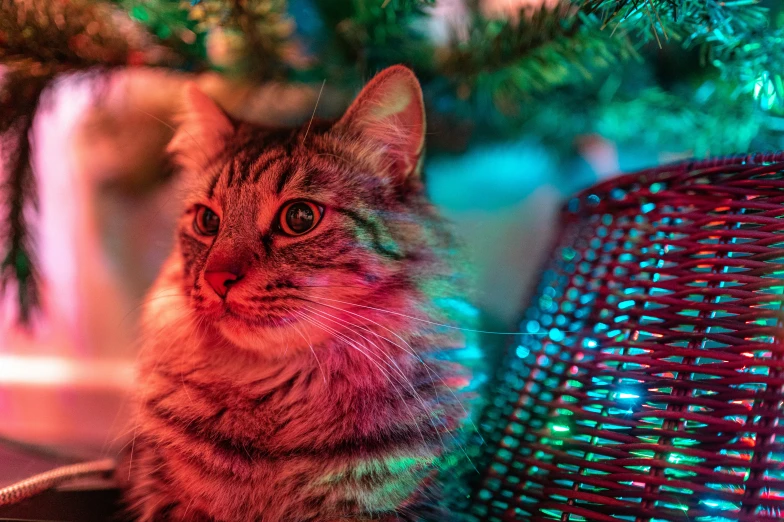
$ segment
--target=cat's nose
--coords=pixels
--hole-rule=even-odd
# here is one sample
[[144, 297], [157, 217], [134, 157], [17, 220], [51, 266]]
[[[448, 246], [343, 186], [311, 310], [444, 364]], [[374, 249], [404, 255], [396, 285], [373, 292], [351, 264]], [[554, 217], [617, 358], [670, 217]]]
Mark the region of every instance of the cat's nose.
[[241, 276], [232, 272], [222, 271], [209, 271], [204, 273], [204, 278], [207, 283], [213, 290], [216, 294], [222, 298], [225, 298], [231, 286], [241, 279]]

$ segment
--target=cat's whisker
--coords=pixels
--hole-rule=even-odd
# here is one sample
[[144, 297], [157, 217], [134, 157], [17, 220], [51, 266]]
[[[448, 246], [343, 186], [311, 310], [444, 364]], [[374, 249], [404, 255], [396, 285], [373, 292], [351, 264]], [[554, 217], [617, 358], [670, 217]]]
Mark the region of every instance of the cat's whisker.
[[[115, 437], [112, 443], [117, 442], [121, 438], [131, 434], [136, 428], [136, 424], [132, 426], [129, 426], [129, 428]], [[117, 449], [117, 452], [120, 453], [132, 443], [130, 437], [122, 446]]]
[[[335, 329], [326, 325], [320, 321], [314, 319], [301, 312], [295, 312], [301, 319], [305, 320], [311, 324], [318, 326], [323, 330], [334, 335], [340, 339], [348, 343], [353, 347], [356, 348], [357, 346], [355, 342]], [[387, 366], [391, 368], [388, 364]]]
[[[332, 322], [340, 322], [347, 326], [351, 329], [356, 328], [361, 328], [376, 336], [399, 348], [412, 357], [420, 361], [431, 378], [438, 378], [441, 382], [451, 393], [463, 411], [466, 410], [454, 392], [413, 350], [404, 339], [399, 338], [412, 349], [412, 351], [407, 350], [393, 341], [367, 328], [349, 321], [343, 320], [338, 317], [323, 311], [318, 311], [311, 307], [305, 307], [311, 311], [323, 317], [326, 315]], [[401, 369], [390, 355], [378, 345], [363, 335], [355, 331], [355, 333], [379, 349], [385, 357], [391, 361], [397, 369], [397, 373], [405, 380], [412, 393], [421, 404], [423, 408], [427, 409], [427, 406], [411, 382], [407, 378]], [[460, 443], [447, 428], [445, 431], [448, 433], [455, 443], [463, 452], [468, 460], [471, 460], [467, 453]], [[440, 398], [438, 394], [437, 387], [433, 385], [433, 390], [436, 396], [436, 402], [441, 403]], [[441, 439], [440, 432], [431, 419], [434, 430]], [[323, 306], [330, 306], [317, 303], [313, 303]], [[444, 444], [443, 439], [440, 444]], [[344, 311], [342, 308], [337, 310]], [[443, 423], [442, 426], [447, 427]]]
[[[409, 348], [407, 349], [393, 341], [364, 326], [359, 325], [354, 323], [350, 323], [367, 331], [399, 348], [410, 355], [418, 359], [422, 364], [426, 364], [422, 358], [407, 341], [394, 331], [371, 319], [361, 315], [342, 308], [326, 304], [309, 301], [313, 304], [329, 308], [341, 313], [346, 313], [373, 324], [389, 332], [397, 338]], [[306, 305], [306, 309], [314, 310], [313, 308]], [[338, 317], [331, 314], [327, 314], [336, 318]]]
[[[378, 348], [385, 355], [389, 357], [389, 354], [385, 351], [381, 347], [353, 329], [354, 327], [358, 327], [360, 326], [340, 319], [331, 314], [308, 307], [311, 312], [316, 314], [327, 320], [334, 322], [339, 321], [348, 326], [349, 329], [351, 329], [358, 335], [370, 343]], [[402, 371], [394, 360], [390, 356], [390, 361], [394, 364], [401, 376], [405, 377]]]
[[[111, 434], [117, 424], [125, 406], [131, 399], [130, 394], [123, 394], [113, 419], [109, 427], [106, 432], [100, 452], [101, 456], [107, 456], [111, 446], [117, 443], [117, 442], [131, 433], [133, 427], [129, 426], [112, 437]], [[116, 452], [118, 453], [127, 446], [128, 442], [127, 442]]]
[[302, 139], [301, 144], [305, 144], [304, 143], [309, 133], [312, 123], [314, 119], [319, 102], [326, 82], [326, 77], [322, 83], [313, 111], [306, 130]]
[[[127, 431], [122, 431], [110, 440], [109, 435], [114, 428], [122, 412], [122, 408], [129, 402], [133, 400], [133, 396], [129, 394], [124, 394], [121, 401], [114, 418], [108, 430], [102, 446], [101, 453], [104, 454], [109, 451], [109, 446], [114, 444], [123, 437], [127, 436], [132, 431], [130, 426]], [[137, 340], [138, 347], [134, 361], [133, 367], [136, 368], [141, 358], [150, 348], [149, 344]], [[124, 449], [128, 443], [126, 442], [121, 449]]]
[[[429, 373], [436, 376], [457, 402], [474, 430], [479, 436], [482, 444], [485, 444], [484, 439], [469, 413], [454, 391], [435, 370], [430, 367], [406, 340], [394, 331], [371, 319], [354, 312], [328, 304], [310, 301], [311, 303], [333, 309], [339, 312], [347, 313], [351, 315], [372, 323], [389, 332], [396, 337], [407, 346], [410, 350], [406, 350], [396, 343], [382, 336], [382, 338], [417, 358]], [[440, 400], [436, 391], [438, 403]], [[377, 336], [379, 334], [372, 332]]]
[[[184, 370], [181, 366], [180, 371], [180, 378], [182, 385], [183, 391], [190, 402], [193, 403], [193, 400], [188, 390], [188, 387], [185, 382], [184, 374]], [[192, 356], [196, 349], [196, 343], [192, 343], [191, 349], [188, 355], [189, 359]]]
[[[141, 389], [148, 389], [148, 385], [150, 380], [155, 373], [162, 359], [175, 344], [175, 340], [173, 338], [169, 343], [164, 345], [163, 349], [158, 352], [152, 368], [145, 381], [141, 386]], [[139, 425], [136, 425], [132, 438], [128, 469], [128, 479], [130, 480], [133, 467], [133, 462], [136, 438], [137, 438]], [[146, 405], [147, 401], [142, 400], [138, 402], [138, 410], [136, 418], [139, 418], [141, 411]], [[184, 321], [192, 319], [189, 314], [180, 320]], [[160, 331], [156, 333], [160, 336], [162, 336], [164, 332]]]
[[309, 285], [297, 284], [296, 287], [298, 289], [308, 288], [329, 289], [346, 289], [363, 290], [367, 290], [367, 287], [360, 286], [356, 285]]
[[[291, 308], [287, 307], [283, 307], [284, 312], [290, 315], [292, 314], [292, 312]], [[284, 350], [283, 355], [285, 356], [288, 352], [289, 348], [289, 344], [287, 339], [286, 342], [286, 347]], [[294, 324], [290, 325], [296, 329], [296, 327]], [[301, 333], [300, 334], [303, 338], [304, 341], [304, 335], [303, 337]], [[297, 330], [299, 334], [299, 330], [297, 329]]]
[[[409, 389], [415, 400], [419, 402], [423, 409], [427, 410], [430, 409], [422, 396], [391, 355], [378, 345], [360, 334], [359, 335], [373, 346], [377, 347], [383, 356], [394, 365], [403, 382]], [[444, 420], [440, 419], [440, 425], [444, 430], [452, 439], [456, 446], [461, 449], [468, 459], [470, 460], [467, 453], [460, 443], [460, 442], [448, 428]], [[430, 418], [430, 424], [437, 436], [442, 447], [446, 447], [441, 433], [432, 416]], [[438, 391], [435, 385], [432, 389], [436, 396], [436, 404], [440, 404], [440, 400], [438, 397]]]
[[371, 306], [359, 304], [321, 296], [310, 295], [309, 298], [338, 302], [344, 304], [361, 308], [371, 309], [376, 311], [407, 318], [412, 320], [445, 328], [475, 333], [491, 334], [496, 335], [548, 335], [547, 332], [536, 333], [522, 332], [505, 332], [493, 331], [465, 328], [438, 322], [432, 321], [390, 310]]
[[[388, 382], [392, 383], [391, 375], [376, 361], [371, 358], [369, 353], [363, 350], [349, 338], [341, 334], [336, 330], [313, 318], [301, 313], [297, 313], [302, 320], [326, 332], [336, 336], [346, 342], [349, 347], [357, 351], [367, 358], [381, 373]], [[422, 437], [422, 442], [425, 443], [425, 438], [415, 417], [408, 406], [399, 390], [393, 385], [393, 387], [411, 416], [411, 419]], [[401, 382], [396, 378], [394, 383], [401, 384]]]
[[[378, 347], [382, 354], [392, 361], [395, 366], [400, 374], [406, 381], [415, 397], [419, 400], [423, 407], [423, 408], [427, 409], [427, 407], [423, 400], [421, 399], [421, 395], [417, 392], [413, 385], [405, 376], [402, 371], [399, 367], [394, 361], [390, 355], [379, 346], [360, 334], [358, 335], [372, 344]], [[478, 474], [478, 470], [468, 455], [466, 450], [455, 436], [450, 430], [445, 429], [452, 439], [457, 447], [462, 451], [466, 458]], [[465, 412], [465, 409], [460, 401], [456, 396], [449, 386], [440, 379], [445, 388], [449, 389], [456, 401]], [[431, 423], [438, 436], [443, 447], [444, 445], [443, 439], [441, 439], [440, 431], [438, 429], [433, 423], [432, 417], [431, 419]], [[423, 362], [419, 357], [416, 356], [424, 366], [426, 370], [432, 379], [433, 376], [428, 365]], [[333, 318], [333, 322], [340, 319], [335, 317], [331, 314], [326, 314]], [[311, 312], [318, 313], [315, 309], [310, 308]], [[435, 385], [433, 388], [436, 395], [438, 397]], [[474, 429], [478, 432], [478, 428], [474, 425]], [[442, 426], [446, 427], [446, 425], [442, 423]], [[359, 326], [358, 324], [353, 326]], [[473, 422], [471, 421], [471, 422], [473, 426]], [[387, 340], [388, 342], [392, 341]]]
[[321, 372], [323, 380], [326, 385], [327, 381], [325, 373], [311, 342], [305, 338], [304, 334], [296, 327], [293, 323], [291, 326], [296, 330], [307, 344], [317, 363]]
[[[343, 321], [331, 314], [308, 307], [311, 312], [316, 314], [325, 319], [334, 322], [339, 321], [345, 324], [350, 329], [355, 333], [379, 349], [383, 354], [388, 356], [387, 352], [383, 350], [380, 346], [368, 339], [364, 336], [351, 328], [353, 327], [360, 326], [349, 322]], [[401, 376], [405, 378], [405, 376], [402, 371], [394, 360], [390, 358], [390, 360], [395, 366]]]
[[[371, 333], [398, 347], [410, 355], [421, 360], [421, 358], [405, 340], [397, 334], [386, 328], [384, 328], [391, 332], [400, 339], [400, 341], [407, 345], [410, 350], [408, 350], [385, 337], [380, 335], [376, 332], [364, 326], [344, 320], [340, 319], [333, 314], [329, 314], [324, 311], [319, 311], [336, 319], [358, 327]], [[330, 305], [309, 301], [313, 304], [320, 306], [324, 306], [339, 312], [344, 312], [358, 317], [358, 318], [366, 320], [378, 326], [381, 326], [376, 322], [344, 309]], [[305, 305], [305, 308], [312, 311], [316, 311], [316, 309], [310, 306]]]
[[315, 156], [331, 157], [339, 160], [346, 163], [350, 163], [350, 160], [337, 154], [325, 152], [321, 152], [314, 155]]
[[[411, 382], [397, 363], [381, 346], [373, 342], [366, 337], [354, 330], [354, 332], [366, 341], [377, 348], [381, 353], [395, 368], [397, 373], [410, 390], [415, 399], [421, 404], [422, 408], [426, 411], [429, 409], [424, 400]], [[442, 446], [445, 446], [440, 433], [431, 416], [430, 420], [434, 430], [438, 435]], [[336, 318], [330, 314], [326, 314], [330, 317], [325, 317], [326, 320], [331, 320], [335, 322]], [[311, 308], [311, 312], [316, 313], [323, 317], [322, 313]], [[353, 330], [351, 326], [348, 328]]]
[[399, 397], [401, 402], [408, 412], [414, 425], [419, 433], [421, 437], [423, 444], [427, 444], [426, 439], [415, 416], [399, 390], [395, 384], [402, 384], [399, 380], [392, 381], [392, 375], [383, 369], [379, 363], [371, 358], [369, 353], [364, 351], [355, 343], [335, 330], [312, 318], [303, 313], [297, 312], [297, 314], [305, 321], [310, 323], [326, 332], [336, 336], [347, 342], [348, 346], [354, 349], [366, 357], [370, 362], [376, 366], [384, 377], [388, 380]]
[[[362, 329], [391, 344], [400, 348], [406, 353], [411, 356], [422, 361], [420, 357], [413, 352], [410, 352], [404, 348], [383, 336], [367, 328], [353, 322], [341, 319], [339, 317], [324, 311], [320, 311], [306, 305], [306, 309], [323, 317], [327, 318], [333, 322], [338, 322], [342, 323], [351, 329], [358, 328]], [[380, 349], [393, 363], [402, 375], [402, 370], [386, 351], [376, 344], [354, 330], [361, 337]], [[425, 370], [429, 370], [427, 366]], [[437, 398], [437, 390], [435, 390]]]
[[134, 312], [139, 309], [155, 301], [162, 299], [174, 298], [175, 297], [189, 298], [190, 296], [180, 293], [174, 293], [176, 294], [156, 295], [142, 299], [139, 303], [130, 309], [121, 319], [117, 326], [121, 326], [124, 321]]
[[[194, 142], [195, 146], [193, 149], [198, 150], [204, 157], [205, 162], [211, 158], [204, 152], [203, 144], [198, 142], [191, 132], [189, 132], [185, 125], [178, 128], [149, 112], [145, 111], [137, 106], [132, 106], [131, 108], [159, 122], [174, 132], [183, 132]], [[189, 156], [185, 156], [193, 161], [197, 161], [195, 159]]]
[[195, 500], [195, 497], [190, 500], [190, 501], [187, 505], [182, 516], [183, 519], [187, 520], [187, 515], [190, 508]]
[[135, 447], [136, 438], [138, 433], [138, 429], [141, 427], [137, 424], [134, 429], [133, 435], [131, 441], [131, 446], [128, 464], [128, 475], [127, 479], [130, 480], [133, 467], [133, 462]]

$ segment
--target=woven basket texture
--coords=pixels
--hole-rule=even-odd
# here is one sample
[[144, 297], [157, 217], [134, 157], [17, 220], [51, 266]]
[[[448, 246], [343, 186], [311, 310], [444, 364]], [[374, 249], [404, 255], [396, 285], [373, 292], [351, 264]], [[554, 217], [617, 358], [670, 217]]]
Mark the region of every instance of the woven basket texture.
[[581, 193], [565, 205], [559, 236], [520, 327], [522, 334], [510, 345], [479, 424], [486, 442], [475, 459], [478, 469], [466, 509], [470, 520], [685, 522], [768, 522], [784, 520], [784, 354], [782, 320], [784, 278], [784, 152], [685, 163], [648, 170], [610, 180]]

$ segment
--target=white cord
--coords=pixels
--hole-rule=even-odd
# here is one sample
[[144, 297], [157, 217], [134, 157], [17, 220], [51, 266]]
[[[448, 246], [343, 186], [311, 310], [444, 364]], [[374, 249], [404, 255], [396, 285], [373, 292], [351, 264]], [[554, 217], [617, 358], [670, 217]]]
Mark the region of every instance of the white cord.
[[116, 464], [113, 459], [104, 459], [59, 467], [43, 473], [33, 476], [0, 489], [0, 506], [10, 505], [31, 497], [68, 480], [94, 475], [110, 474], [115, 470]]

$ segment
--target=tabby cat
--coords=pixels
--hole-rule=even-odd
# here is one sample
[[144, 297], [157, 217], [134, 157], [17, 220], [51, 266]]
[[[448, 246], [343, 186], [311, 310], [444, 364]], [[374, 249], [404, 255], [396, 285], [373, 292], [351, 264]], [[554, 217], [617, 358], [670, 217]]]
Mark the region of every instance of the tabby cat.
[[458, 434], [467, 414], [461, 402], [470, 377], [449, 355], [465, 343], [449, 311], [463, 297], [463, 279], [456, 271], [453, 240], [425, 193], [419, 173], [426, 129], [422, 93], [413, 72], [397, 65], [375, 76], [338, 122], [313, 122], [298, 129], [276, 129], [233, 121], [193, 85], [184, 94], [187, 108], [169, 149], [181, 171], [183, 209], [174, 249], [146, 301], [143, 322], [144, 337], [139, 374], [139, 415], [129, 460], [127, 500], [139, 521], [244, 521], [293, 522], [353, 520], [426, 521], [449, 519], [439, 494], [444, 469], [462, 455]]

